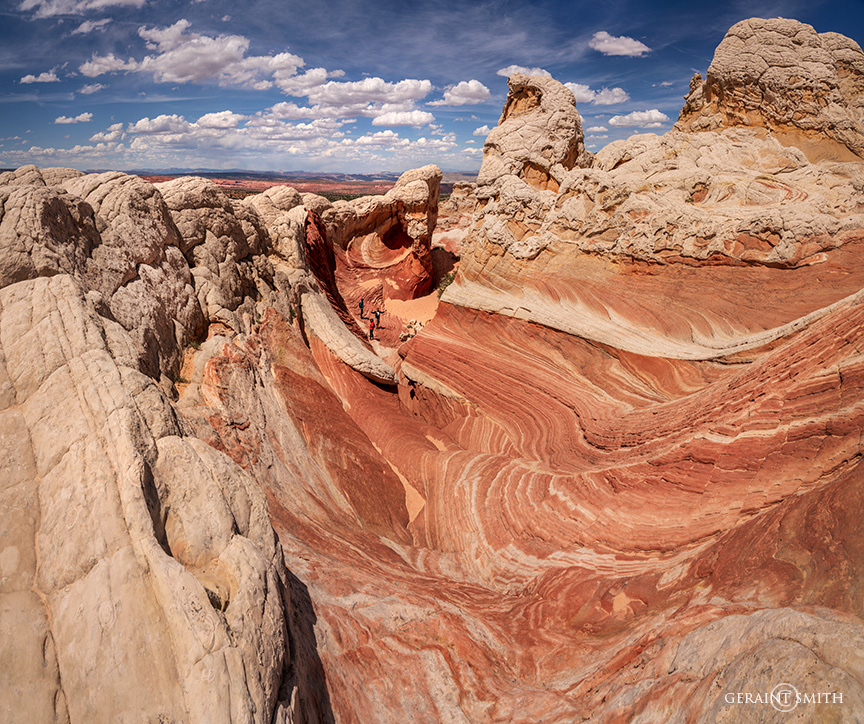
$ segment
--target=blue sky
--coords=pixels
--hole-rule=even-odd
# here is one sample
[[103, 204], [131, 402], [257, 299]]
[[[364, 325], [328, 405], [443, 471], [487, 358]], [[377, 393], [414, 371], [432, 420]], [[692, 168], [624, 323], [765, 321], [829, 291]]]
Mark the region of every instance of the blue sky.
[[506, 74], [511, 67], [548, 73], [574, 90], [590, 150], [639, 132], [665, 133], [674, 124], [693, 71], [705, 72], [717, 45], [732, 24], [747, 17], [794, 17], [821, 31], [837, 31], [864, 43], [864, 0], [745, 0], [730, 2], [604, 0], [553, 2], [443, 0], [412, 7], [400, 0], [325, 0], [203, 0], [181, 3], [164, 0], [0, 0], [0, 168], [30, 164], [94, 169], [235, 168], [262, 170], [397, 171], [432, 162], [447, 170], [476, 171], [480, 164], [485, 133], [496, 124], [507, 91]]

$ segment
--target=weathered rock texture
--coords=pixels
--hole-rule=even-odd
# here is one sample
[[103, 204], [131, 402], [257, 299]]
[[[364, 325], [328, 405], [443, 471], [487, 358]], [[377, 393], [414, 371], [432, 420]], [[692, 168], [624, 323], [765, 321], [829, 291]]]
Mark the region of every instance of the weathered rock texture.
[[[661, 137], [648, 133], [610, 144], [597, 154], [591, 166], [560, 173], [558, 191], [537, 190], [503, 164], [497, 146], [490, 148], [479, 175], [487, 181], [475, 190], [478, 205], [473, 224], [464, 241], [459, 277], [443, 298], [451, 303], [512, 315], [633, 352], [689, 359], [721, 358], [778, 339], [799, 329], [803, 320], [861, 288], [861, 270], [851, 262], [864, 239], [864, 169], [860, 163], [813, 164], [798, 148], [785, 146], [750, 127], [692, 133], [673, 131]], [[829, 288], [802, 295], [800, 286], [809, 286], [815, 275], [832, 280]], [[771, 290], [755, 305], [755, 291]]]
[[275, 711], [284, 720], [292, 706], [288, 620], [290, 601], [285, 570], [261, 489], [244, 470], [190, 434], [161, 388], [138, 370], [145, 366], [134, 337], [118, 323], [99, 315], [83, 285], [73, 276], [62, 274], [23, 280], [0, 290], [0, 431], [3, 528], [0, 543], [1, 709], [4, 721], [272, 721]]
[[448, 198], [440, 204], [440, 214], [432, 240], [433, 247], [440, 247], [451, 253], [460, 254], [462, 242], [470, 227], [476, 202], [474, 194], [476, 183], [459, 183], [454, 185], [452, 192]]
[[534, 189], [558, 189], [561, 175], [576, 166], [590, 166], [592, 155], [585, 149], [580, 117], [571, 91], [551, 78], [527, 76], [516, 72], [508, 79], [509, 93], [498, 126], [491, 131], [487, 138], [484, 150], [484, 161], [478, 179], [479, 186], [488, 185], [503, 175], [512, 175], [520, 178]]
[[382, 303], [388, 299], [413, 299], [429, 291], [432, 281], [431, 240], [436, 221], [441, 172], [437, 166], [427, 166], [403, 173], [392, 190], [383, 196], [362, 197], [351, 202], [338, 202], [321, 212], [329, 241], [337, 250], [337, 272], [343, 287], [351, 290], [348, 303], [356, 303], [361, 296], [370, 304]]
[[718, 47], [704, 82], [699, 74], [695, 74], [676, 128], [694, 131], [740, 126], [757, 126], [773, 132], [783, 143], [799, 147], [813, 159], [858, 160], [864, 156], [864, 54], [856, 42], [838, 33], [818, 33], [810, 26], [791, 19], [746, 19], [733, 26]]
[[[0, 713], [4, 721], [349, 722], [858, 722], [864, 720], [864, 534], [864, 262], [864, 162], [815, 162], [788, 138], [779, 143], [764, 117], [707, 130], [682, 127], [662, 137], [640, 135], [587, 155], [572, 94], [551, 79], [516, 76], [499, 126], [489, 137], [459, 271], [432, 320], [411, 340], [365, 339], [356, 303], [422, 293], [430, 270], [424, 261], [437, 212], [437, 168], [408, 172], [388, 195], [343, 204], [282, 188], [235, 204], [206, 182], [186, 178], [154, 188], [133, 177], [24, 168], [0, 178], [0, 502]], [[790, 716], [765, 701], [738, 704], [738, 692], [763, 695], [784, 681], [808, 697]], [[839, 144], [827, 120], [809, 138]], [[750, 46], [778, 44], [774, 31], [758, 30]], [[853, 48], [832, 35], [830, 48]]]
[[73, 171], [27, 167], [2, 177], [0, 231], [0, 479], [3, 521], [0, 530], [0, 717], [5, 721], [123, 721], [254, 722], [321, 721], [329, 709], [321, 704], [320, 667], [310, 635], [311, 618], [304, 592], [286, 570], [261, 486], [232, 460], [194, 437], [170, 400], [186, 345], [217, 319], [231, 336], [249, 328], [237, 310], [255, 308], [252, 296], [275, 295], [271, 263], [262, 252], [262, 222], [201, 180], [187, 178], [169, 186], [169, 205], [152, 185], [122, 173], [83, 175]]
[[269, 240], [263, 228], [262, 220], [254, 210], [243, 204], [235, 205], [212, 181], [191, 177], [185, 177], [157, 185], [180, 235], [179, 247], [192, 270], [198, 302], [207, 322], [219, 321], [234, 328], [238, 325], [237, 310], [245, 301], [266, 294], [267, 289], [272, 287], [272, 268], [266, 257]]

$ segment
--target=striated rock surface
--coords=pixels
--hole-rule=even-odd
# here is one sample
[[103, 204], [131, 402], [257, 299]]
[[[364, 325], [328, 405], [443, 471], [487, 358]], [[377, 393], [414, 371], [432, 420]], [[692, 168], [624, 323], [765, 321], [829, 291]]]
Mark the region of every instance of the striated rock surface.
[[[464, 243], [458, 281], [447, 289], [444, 301], [512, 315], [633, 352], [691, 359], [719, 358], [744, 351], [797, 330], [802, 319], [861, 289], [860, 269], [849, 265], [864, 237], [864, 170], [860, 163], [813, 164], [801, 151], [746, 127], [695, 133], [644, 134], [611, 144], [598, 153], [590, 168], [576, 168], [559, 176], [562, 185], [556, 192], [535, 190], [516, 174], [486, 171], [502, 169], [499, 150], [490, 147], [480, 176], [490, 180], [477, 188], [478, 208]], [[832, 282], [809, 296], [798, 293], [816, 275]], [[754, 306], [754, 290], [765, 290], [765, 296]]]
[[[0, 176], [0, 546], [0, 719], [11, 721], [618, 723], [864, 720], [864, 547], [864, 442], [864, 162], [819, 156], [778, 133], [768, 116], [737, 116], [737, 99], [769, 87], [746, 75], [712, 112], [736, 121], [632, 137], [589, 155], [571, 93], [551, 79], [514, 76], [500, 125], [490, 134], [479, 182], [446, 212], [470, 218], [457, 274], [432, 318], [414, 335], [367, 337], [356, 303], [409, 302], [428, 287], [440, 172], [433, 166], [407, 173], [387, 195], [337, 203], [284, 188], [236, 203], [199, 178], [151, 186], [132, 176], [24, 168]], [[760, 58], [772, 58], [791, 21], [749, 21], [730, 30]], [[738, 703], [738, 692], [764, 695], [785, 682], [804, 697], [789, 714], [766, 702]], [[807, 133], [834, 153], [840, 141], [827, 104]], [[801, 28], [797, 46], [854, 50], [852, 41]], [[856, 100], [836, 100], [851, 119]]]

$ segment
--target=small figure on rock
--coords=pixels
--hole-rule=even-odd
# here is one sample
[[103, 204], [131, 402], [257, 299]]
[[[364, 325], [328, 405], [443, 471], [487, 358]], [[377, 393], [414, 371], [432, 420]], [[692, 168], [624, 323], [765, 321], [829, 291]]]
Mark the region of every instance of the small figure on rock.
[[380, 327], [380, 320], [381, 310], [375, 310], [373, 313], [375, 320], [376, 326]]
[[364, 307], [365, 301], [362, 297], [359, 301], [359, 305], [360, 315], [361, 318], [364, 318]]
[[374, 319], [370, 319], [369, 326], [369, 338], [370, 340], [374, 339], [374, 335], [375, 325]]

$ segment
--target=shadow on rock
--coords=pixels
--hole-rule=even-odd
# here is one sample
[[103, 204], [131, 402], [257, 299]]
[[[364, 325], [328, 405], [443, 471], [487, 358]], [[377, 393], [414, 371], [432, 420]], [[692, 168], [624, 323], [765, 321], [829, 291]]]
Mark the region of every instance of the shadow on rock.
[[[290, 627], [290, 667], [283, 684], [282, 701], [290, 701], [292, 689], [296, 687], [299, 701], [298, 709], [295, 713], [295, 721], [299, 724], [335, 724], [324, 668], [318, 654], [314, 628], [317, 619], [308, 590], [304, 583], [285, 568], [287, 587], [284, 595], [286, 609], [289, 613]], [[278, 715], [273, 722], [279, 722]]]
[[457, 255], [441, 247], [432, 248], [433, 280], [433, 287], [438, 285], [444, 277], [453, 271], [460, 258]]

